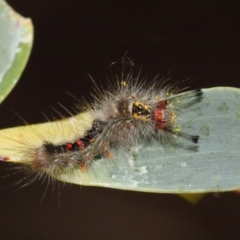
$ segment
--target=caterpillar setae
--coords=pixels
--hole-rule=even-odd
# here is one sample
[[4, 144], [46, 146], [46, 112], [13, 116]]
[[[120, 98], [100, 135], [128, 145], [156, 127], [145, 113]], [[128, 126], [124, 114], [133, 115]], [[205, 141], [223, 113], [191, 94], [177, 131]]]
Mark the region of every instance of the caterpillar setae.
[[[56, 178], [60, 174], [70, 173], [76, 169], [80, 169], [86, 173], [93, 162], [102, 157], [113, 160], [118, 149], [123, 149], [126, 151], [140, 143], [147, 142], [151, 144], [152, 140], [157, 141], [162, 145], [175, 143], [176, 139], [182, 139], [194, 145], [199, 142], [199, 136], [188, 132], [183, 132], [178, 122], [181, 117], [181, 113], [188, 106], [201, 99], [203, 93], [201, 89], [193, 90], [184, 92], [175, 85], [166, 85], [166, 82], [155, 79], [152, 81], [140, 80], [139, 75], [135, 78], [131, 72], [106, 83], [108, 88], [95, 86], [94, 101], [87, 106], [87, 114], [93, 119], [88, 127], [85, 127], [84, 134], [76, 132], [73, 139], [64, 140], [60, 142], [53, 142], [49, 140], [42, 140], [41, 144], [28, 149], [28, 144], [22, 142], [22, 148], [26, 152], [24, 165], [28, 166], [28, 171], [41, 175], [46, 173]], [[8, 156], [0, 156], [0, 161], [9, 161]], [[76, 131], [79, 128], [75, 127]]]

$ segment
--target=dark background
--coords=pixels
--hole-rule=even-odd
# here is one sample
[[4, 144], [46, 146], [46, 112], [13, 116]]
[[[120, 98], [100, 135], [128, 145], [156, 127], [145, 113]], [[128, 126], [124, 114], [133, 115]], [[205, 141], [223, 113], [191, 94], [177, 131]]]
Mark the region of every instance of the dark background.
[[[136, 64], [143, 67], [142, 77], [154, 78], [158, 73], [161, 77], [172, 76], [172, 82], [190, 78], [196, 80], [191, 82], [191, 88], [222, 86], [240, 87], [240, 76], [239, 67], [240, 61], [239, 44], [240, 40], [239, 15], [240, 9], [238, 1], [145, 1], [144, 5], [140, 1], [42, 0], [7, 0], [21, 14], [32, 19], [35, 27], [35, 39], [32, 54], [19, 83], [0, 107], [1, 116], [0, 120], [1, 128], [22, 125], [22, 121], [13, 113], [12, 109], [20, 114], [29, 124], [45, 121], [41, 111], [50, 116], [53, 111], [51, 106], [56, 107], [58, 102], [70, 109], [75, 101], [65, 92], [67, 91], [78, 97], [82, 95], [88, 98], [92, 85], [87, 73], [92, 75], [96, 82], [103, 82], [110, 73], [110, 64], [120, 60], [126, 51]], [[240, 239], [240, 196], [233, 193], [226, 193], [219, 196], [208, 195], [196, 206], [192, 206], [179, 197], [174, 195], [131, 192], [109, 189], [81, 187], [73, 185], [62, 188], [58, 197], [58, 187], [48, 190], [41, 202], [47, 185], [36, 182], [30, 186], [16, 191], [16, 185], [0, 192], [0, 240], [19, 239], [167, 239]], [[23, 175], [0, 179], [0, 189], [11, 185]], [[0, 174], [6, 175], [6, 164], [1, 163]]]

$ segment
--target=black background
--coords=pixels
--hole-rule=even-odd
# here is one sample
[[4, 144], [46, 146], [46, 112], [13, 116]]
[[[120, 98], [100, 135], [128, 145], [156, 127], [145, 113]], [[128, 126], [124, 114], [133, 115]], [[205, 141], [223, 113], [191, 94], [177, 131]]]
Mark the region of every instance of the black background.
[[[196, 80], [191, 83], [191, 88], [222, 86], [240, 87], [239, 66], [240, 62], [239, 47], [240, 37], [238, 1], [147, 1], [143, 2], [139, 1], [43, 0], [7, 0], [22, 15], [32, 18], [35, 29], [35, 39], [32, 54], [20, 81], [9, 96], [0, 107], [1, 116], [0, 120], [1, 128], [5, 128], [23, 124], [21, 120], [13, 113], [12, 108], [31, 124], [46, 120], [40, 111], [50, 116], [53, 111], [51, 106], [56, 107], [58, 102], [70, 109], [73, 105], [73, 100], [65, 91], [71, 92], [74, 96], [84, 96], [88, 99], [92, 84], [88, 76], [89, 72], [96, 82], [103, 82], [110, 73], [110, 64], [121, 60], [126, 51], [136, 64], [143, 67], [142, 75], [151, 79], [158, 74], [162, 77], [171, 75], [173, 81], [190, 78]], [[11, 239], [140, 239], [240, 239], [240, 197], [233, 193], [226, 193], [219, 196], [208, 195], [196, 206], [192, 206], [177, 196], [173, 195], [130, 192], [110, 189], [81, 187], [73, 185], [61, 189], [59, 198], [57, 188], [49, 189], [42, 200], [46, 185], [37, 182], [16, 192], [17, 186], [0, 192], [0, 240]], [[15, 179], [11, 178], [0, 179], [0, 188], [12, 185]], [[1, 163], [0, 167], [1, 175], [6, 175], [6, 164]], [[17, 178], [24, 177], [18, 174]]]

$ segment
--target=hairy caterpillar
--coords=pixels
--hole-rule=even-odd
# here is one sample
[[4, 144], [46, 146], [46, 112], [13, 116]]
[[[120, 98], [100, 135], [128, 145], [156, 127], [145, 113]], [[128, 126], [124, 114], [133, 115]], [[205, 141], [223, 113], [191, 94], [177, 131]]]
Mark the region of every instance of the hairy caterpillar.
[[[61, 174], [71, 174], [74, 170], [79, 169], [86, 172], [93, 162], [102, 157], [109, 159], [114, 158], [115, 151], [120, 148], [126, 151], [140, 143], [156, 140], [162, 145], [169, 144], [174, 144], [177, 139], [182, 139], [194, 145], [198, 143], [199, 136], [191, 133], [182, 132], [181, 127], [178, 123], [179, 118], [181, 118], [181, 111], [185, 111], [186, 106], [193, 104], [201, 99], [203, 93], [200, 89], [183, 92], [175, 86], [166, 86], [164, 81], [159, 81], [156, 79], [150, 82], [136, 78], [130, 73], [114, 80], [114, 82], [108, 82], [108, 88], [95, 86], [94, 103], [87, 105], [87, 113], [92, 120], [89, 126], [84, 128], [83, 134], [76, 132], [74, 139], [69, 139], [59, 142], [54, 142], [45, 139], [37, 146], [31, 147], [31, 150], [24, 149], [26, 152], [24, 164], [26, 165], [29, 173], [36, 173], [40, 176], [46, 173], [56, 178]], [[0, 161], [9, 161], [8, 156], [0, 156]], [[23, 148], [28, 146], [23, 144]]]

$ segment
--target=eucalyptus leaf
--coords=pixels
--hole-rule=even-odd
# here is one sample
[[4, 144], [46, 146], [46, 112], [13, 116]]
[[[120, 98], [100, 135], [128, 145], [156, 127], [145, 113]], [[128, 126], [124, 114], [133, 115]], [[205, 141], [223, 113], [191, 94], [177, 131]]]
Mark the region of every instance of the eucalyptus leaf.
[[[80, 168], [72, 172], [55, 176], [62, 181], [82, 185], [107, 187], [128, 190], [163, 193], [198, 193], [220, 191], [230, 191], [240, 188], [240, 134], [240, 90], [235, 88], [225, 87], [218, 87], [203, 90], [203, 98], [199, 101], [188, 106], [184, 112], [181, 112], [181, 119], [179, 123], [183, 132], [190, 134], [199, 134], [200, 140], [196, 146], [179, 137], [175, 143], [163, 144], [155, 141], [148, 143], [147, 142], [133, 148], [129, 151], [118, 150], [114, 152], [114, 159], [108, 159], [104, 158], [96, 160], [84, 171]], [[73, 129], [77, 127], [79, 135], [83, 133], [86, 126], [90, 126], [92, 119], [84, 113], [76, 116], [60, 121], [1, 130], [0, 133], [0, 156], [8, 157], [10, 162], [27, 163], [31, 160], [26, 158], [26, 152], [33, 149], [26, 150], [26, 147], [34, 142], [36, 148], [41, 146], [43, 140], [38, 136], [48, 136], [47, 138], [56, 143], [62, 141], [62, 136], [66, 139], [74, 138], [74, 133]], [[61, 134], [56, 134], [56, 130], [60, 130]], [[12, 149], [8, 149], [10, 145]]]
[[17, 82], [26, 64], [29, 57], [32, 45], [33, 39], [33, 27], [30, 19], [24, 18], [17, 13], [4, 1], [0, 0], [0, 59], [1, 57], [0, 65], [0, 103], [2, 102], [13, 88]]

